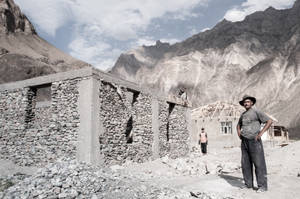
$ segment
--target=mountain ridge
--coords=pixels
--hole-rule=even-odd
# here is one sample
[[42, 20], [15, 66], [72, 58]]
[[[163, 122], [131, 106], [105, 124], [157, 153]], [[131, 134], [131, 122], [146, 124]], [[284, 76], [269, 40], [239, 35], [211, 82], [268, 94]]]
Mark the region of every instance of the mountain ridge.
[[[118, 59], [111, 72], [123, 78], [149, 87], [158, 88], [163, 91], [175, 95], [180, 87], [186, 87], [191, 104], [195, 107], [221, 100], [236, 103], [245, 94], [250, 94], [256, 96], [258, 100], [257, 106], [278, 118], [280, 125], [284, 125], [292, 129], [293, 133], [300, 131], [300, 123], [299, 114], [294, 110], [300, 109], [300, 105], [292, 103], [291, 99], [297, 99], [300, 95], [300, 83], [299, 79], [300, 57], [300, 0], [297, 0], [292, 8], [281, 10], [277, 10], [271, 7], [263, 11], [259, 11], [245, 17], [244, 21], [234, 22], [223, 20], [211, 29], [194, 35], [181, 42], [171, 45], [163, 44], [169, 48], [164, 48], [160, 53], [160, 57], [149, 56], [150, 52], [149, 48], [158, 48], [159, 41], [156, 45], [149, 47], [143, 46], [123, 54], [123, 60]], [[135, 70], [131, 71], [124, 67], [124, 60], [130, 60], [135, 58]], [[295, 107], [286, 106], [287, 101], [291, 102]]]
[[13, 0], [0, 0], [0, 73], [0, 83], [22, 80], [38, 76], [43, 75], [75, 69], [78, 69], [84, 67], [89, 67], [89, 64], [76, 59], [54, 47], [38, 35], [34, 27], [27, 17], [22, 13], [19, 7], [15, 4]]

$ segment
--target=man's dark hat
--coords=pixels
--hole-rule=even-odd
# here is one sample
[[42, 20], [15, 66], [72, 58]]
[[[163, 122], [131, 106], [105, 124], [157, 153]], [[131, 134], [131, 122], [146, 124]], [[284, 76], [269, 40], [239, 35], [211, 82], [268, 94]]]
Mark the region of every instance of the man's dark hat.
[[243, 96], [243, 99], [240, 101], [239, 102], [240, 105], [243, 106], [244, 106], [244, 102], [246, 99], [250, 99], [253, 103], [253, 106], [256, 102], [256, 98], [248, 95]]

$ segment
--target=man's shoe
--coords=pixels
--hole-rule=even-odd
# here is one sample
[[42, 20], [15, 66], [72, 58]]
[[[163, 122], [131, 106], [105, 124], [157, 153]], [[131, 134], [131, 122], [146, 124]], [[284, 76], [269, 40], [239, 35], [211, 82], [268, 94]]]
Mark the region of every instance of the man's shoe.
[[252, 189], [253, 187], [245, 184], [241, 186], [240, 189]]
[[258, 188], [256, 192], [259, 193], [263, 193], [267, 191], [266, 189], [262, 188]]

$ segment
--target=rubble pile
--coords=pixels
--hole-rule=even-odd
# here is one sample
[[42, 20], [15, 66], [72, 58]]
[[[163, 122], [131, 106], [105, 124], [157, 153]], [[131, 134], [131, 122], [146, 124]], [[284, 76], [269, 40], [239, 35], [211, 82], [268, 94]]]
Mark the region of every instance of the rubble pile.
[[95, 199], [99, 198], [112, 199], [120, 198], [124, 199], [145, 198], [173, 199], [184, 198], [220, 199], [224, 197], [213, 195], [209, 195], [205, 193], [197, 193], [193, 195], [189, 192], [180, 190], [176, 190], [154, 184], [138, 178], [127, 173], [127, 175], [117, 170], [105, 167], [99, 167], [81, 162], [79, 163], [74, 160], [59, 160], [58, 162], [51, 164], [44, 168], [40, 169], [32, 176], [19, 175], [15, 175], [11, 181], [0, 181], [5, 183], [9, 183], [6, 189], [0, 191], [0, 199], [15, 198], [81, 198], [90, 198]]
[[187, 158], [185, 158], [171, 159], [166, 156], [161, 159], [163, 163], [174, 169], [181, 175], [193, 175], [197, 176], [207, 174], [231, 173], [236, 171], [240, 169], [240, 162], [222, 161], [224, 160], [218, 159], [212, 159], [212, 157], [197, 157], [191, 156]]
[[29, 175], [17, 172], [18, 173], [16, 173], [12, 175], [10, 175], [6, 177], [0, 177], [0, 193], [12, 186], [18, 183], [23, 180], [27, 177], [29, 177]]
[[3, 192], [0, 192], [0, 198], [61, 198], [172, 198], [179, 194], [183, 197], [189, 196], [189, 193], [177, 193], [173, 190], [168, 188], [160, 187], [159, 188], [149, 183], [143, 182], [132, 176], [123, 176], [119, 173], [115, 172], [108, 168], [101, 168], [84, 163], [77, 163], [76, 161], [70, 160], [66, 161], [61, 160], [56, 163], [51, 164], [44, 168], [37, 171], [35, 175], [29, 177], [9, 188]]

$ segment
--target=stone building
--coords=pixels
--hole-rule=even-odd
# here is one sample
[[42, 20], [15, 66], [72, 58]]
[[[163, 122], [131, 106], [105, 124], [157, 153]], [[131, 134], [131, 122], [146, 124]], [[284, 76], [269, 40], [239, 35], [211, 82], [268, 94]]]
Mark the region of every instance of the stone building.
[[142, 162], [168, 155], [173, 158], [188, 155], [190, 143], [190, 118], [189, 108], [180, 103], [180, 101], [173, 102], [160, 93], [141, 88], [137, 85], [115, 77], [92, 68], [86, 68], [78, 70], [61, 73], [0, 85], [0, 158], [11, 160], [20, 165], [33, 165], [40, 166], [65, 156], [75, 158], [79, 160], [97, 164], [103, 162], [107, 164], [123, 163], [127, 160]]

